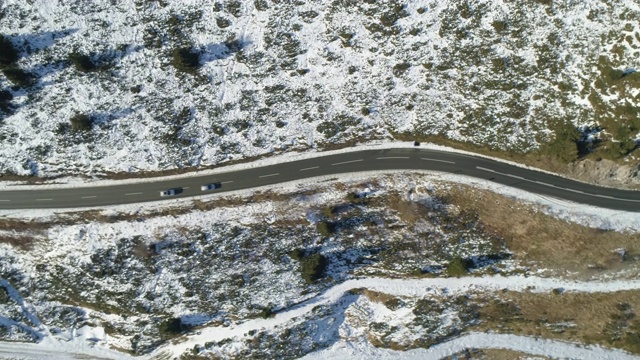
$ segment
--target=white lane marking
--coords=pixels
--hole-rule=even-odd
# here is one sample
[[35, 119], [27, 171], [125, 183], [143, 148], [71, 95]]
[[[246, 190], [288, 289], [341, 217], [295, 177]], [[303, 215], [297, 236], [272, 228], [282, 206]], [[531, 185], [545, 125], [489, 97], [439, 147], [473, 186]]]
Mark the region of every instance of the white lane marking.
[[80, 197], [83, 199], [95, 198], [98, 196], [82, 196], [84, 197]]
[[143, 194], [143, 192], [137, 192], [133, 193], [125, 193], [125, 195], [136, 195]]
[[564, 190], [571, 191], [571, 192], [583, 194], [587, 195], [591, 195], [593, 194], [583, 192], [583, 191], [567, 188], [563, 188]]
[[183, 189], [189, 189], [189, 187], [183, 187]]
[[536, 183], [545, 186], [559, 189], [572, 192], [590, 196], [612, 199], [619, 201], [634, 202], [640, 203], [640, 200], [627, 199], [614, 197], [605, 195], [595, 194], [585, 192], [578, 190], [567, 188], [561, 187], [551, 184], [539, 181], [536, 181], [509, 174], [503, 173], [490, 169], [476, 166], [477, 169], [498, 174], [505, 176], [516, 178], [529, 182]]
[[561, 190], [561, 188], [551, 184], [539, 181], [534, 181], [534, 182], [544, 186], [556, 188], [560, 188]]
[[224, 181], [222, 182], [220, 183], [222, 184], [233, 183], [233, 181]]
[[279, 175], [279, 173], [273, 173], [275, 174], [271, 174], [263, 175], [259, 176], [259, 178], [270, 177]]
[[335, 163], [331, 164], [332, 166], [346, 164], [358, 162], [365, 161], [362, 159], [357, 159], [359, 160], [354, 160], [342, 162]]
[[408, 159], [411, 157], [407, 157], [399, 156], [397, 157], [378, 157], [375, 159], [382, 159], [380, 160], [389, 159]]
[[315, 167], [311, 167], [300, 169], [300, 171], [305, 171], [310, 170], [317, 169], [320, 167], [318, 166], [313, 166]]
[[495, 171], [494, 170], [482, 167], [476, 166], [476, 170], [477, 169], [490, 172], [495, 173], [499, 173]]
[[522, 177], [514, 175], [509, 174], [505, 174], [506, 176], [517, 179], [525, 181], [529, 181], [528, 180]]
[[12, 200], [0, 200], [0, 202], [9, 202]]
[[38, 201], [51, 201], [54, 199], [49, 199], [51, 198], [47, 199], [35, 199]]
[[614, 197], [609, 196], [605, 195], [596, 194], [592, 195], [595, 196], [603, 198], [612, 199], [617, 199]]
[[421, 160], [430, 161], [440, 162], [445, 163], [455, 164], [455, 162], [451, 161], [442, 160], [438, 159], [426, 158], [421, 158]]

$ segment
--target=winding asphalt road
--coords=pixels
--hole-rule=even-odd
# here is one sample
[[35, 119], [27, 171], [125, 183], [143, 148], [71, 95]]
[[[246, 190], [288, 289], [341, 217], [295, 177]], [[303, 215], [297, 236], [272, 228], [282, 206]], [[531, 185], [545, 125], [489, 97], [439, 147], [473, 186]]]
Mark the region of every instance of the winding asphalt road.
[[[363, 171], [382, 170], [430, 170], [464, 175], [491, 181], [537, 194], [559, 198], [579, 203], [617, 210], [640, 212], [640, 192], [607, 188], [587, 184], [544, 173], [469, 155], [416, 148], [369, 150], [338, 154], [218, 174], [152, 182], [95, 187], [40, 190], [10, 190], [0, 191], [0, 209], [82, 208], [145, 202], [171, 198], [180, 198], [202, 195], [201, 185], [218, 182], [221, 186], [214, 192], [224, 192], [275, 184], [288, 181], [312, 177]], [[178, 189], [178, 194], [168, 197], [160, 197], [160, 191], [172, 188]]]

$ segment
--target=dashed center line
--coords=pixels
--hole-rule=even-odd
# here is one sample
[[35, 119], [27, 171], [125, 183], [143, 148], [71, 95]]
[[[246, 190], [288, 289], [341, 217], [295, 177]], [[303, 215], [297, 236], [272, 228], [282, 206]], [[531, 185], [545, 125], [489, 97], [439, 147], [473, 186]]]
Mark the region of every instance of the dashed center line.
[[47, 199], [35, 199], [38, 201], [50, 201], [54, 200], [49, 198]]
[[224, 181], [222, 182], [220, 183], [222, 184], [233, 183], [233, 181]]
[[376, 159], [382, 160], [391, 159], [409, 159], [410, 157], [399, 156], [397, 157], [377, 157]]
[[132, 193], [126, 193], [124, 194], [128, 196], [131, 195], [139, 195], [144, 193], [142, 192], [136, 192]]
[[82, 196], [84, 197], [80, 197], [83, 199], [95, 198], [98, 196]]
[[579, 190], [568, 188], [561, 187], [551, 184], [544, 182], [531, 180], [521, 177], [496, 171], [491, 169], [476, 166], [477, 169], [505, 176], [519, 179], [525, 181], [539, 184], [545, 186], [558, 189], [572, 192], [585, 195], [616, 200], [619, 201], [636, 202], [640, 203], [640, 200], [618, 198], [610, 196], [590, 193]]
[[0, 202], [9, 202], [12, 200], [0, 200]]
[[446, 163], [455, 164], [455, 162], [451, 161], [442, 160], [438, 159], [426, 158], [421, 158], [421, 160], [430, 161]]
[[343, 162], [333, 163], [330, 165], [334, 166], [339, 165], [352, 163], [364, 161], [363, 159], [359, 159], [357, 160], [345, 161]]
[[263, 175], [259, 176], [259, 178], [270, 177], [279, 175], [279, 173], [273, 173], [275, 174], [271, 174]]
[[300, 171], [305, 171], [310, 170], [317, 169], [320, 167], [318, 166], [313, 166], [315, 167], [311, 167], [300, 169]]

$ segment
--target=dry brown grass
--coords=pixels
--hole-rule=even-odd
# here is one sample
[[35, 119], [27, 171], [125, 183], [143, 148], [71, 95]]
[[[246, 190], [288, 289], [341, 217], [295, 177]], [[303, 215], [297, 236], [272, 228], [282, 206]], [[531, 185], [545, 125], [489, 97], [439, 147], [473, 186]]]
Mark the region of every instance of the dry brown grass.
[[468, 186], [456, 185], [449, 190], [439, 192], [445, 201], [477, 213], [480, 221], [489, 232], [505, 240], [509, 249], [515, 253], [516, 259], [545, 268], [583, 272], [588, 269], [593, 269], [614, 271], [633, 266], [634, 261], [623, 261], [619, 254], [613, 253], [617, 249], [624, 248], [629, 255], [640, 254], [640, 235], [595, 229], [564, 221], [544, 214], [535, 205], [527, 205], [489, 191], [476, 189]]
[[[635, 312], [640, 310], [640, 290], [609, 293], [543, 293], [509, 292], [496, 294], [496, 298], [486, 298], [479, 302], [484, 305], [479, 310], [481, 323], [470, 330], [491, 330], [522, 335], [537, 336], [545, 338], [598, 344], [603, 346], [620, 348], [635, 353], [640, 353], [640, 343], [627, 334], [636, 333], [640, 322], [635, 319]], [[621, 327], [622, 339], [612, 340], [612, 330], [617, 326]], [[628, 306], [627, 314], [631, 314], [623, 321], [616, 323], [622, 314], [621, 305]], [[569, 323], [573, 326], [562, 328], [553, 324]]]
[[458, 359], [479, 360], [541, 360], [550, 359], [549, 357], [537, 355], [530, 355], [526, 353], [512, 350], [502, 349], [474, 349], [469, 351], [457, 353], [455, 357], [449, 357], [440, 360]]
[[24, 251], [28, 251], [32, 249], [35, 242], [40, 238], [45, 236], [47, 230], [51, 225], [50, 221], [44, 222], [4, 219], [0, 221], [0, 243], [7, 244]]
[[374, 291], [368, 289], [364, 289], [362, 292], [363, 295], [367, 297], [370, 301], [378, 303], [384, 304], [390, 301], [394, 301], [398, 299], [395, 296], [385, 293]]
[[19, 236], [0, 236], [0, 243], [9, 245], [13, 247], [24, 251], [28, 251], [32, 249], [36, 239], [32, 236], [17, 235]]

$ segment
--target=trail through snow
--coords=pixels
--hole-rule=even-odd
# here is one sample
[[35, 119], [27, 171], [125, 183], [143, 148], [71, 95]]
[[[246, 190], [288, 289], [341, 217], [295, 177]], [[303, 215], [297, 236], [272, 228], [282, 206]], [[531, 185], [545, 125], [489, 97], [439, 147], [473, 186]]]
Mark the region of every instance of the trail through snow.
[[228, 338], [241, 337], [252, 330], [259, 331], [272, 329], [296, 319], [303, 319], [306, 314], [310, 313], [315, 306], [334, 303], [347, 291], [353, 289], [364, 288], [397, 296], [423, 296], [434, 293], [461, 293], [473, 290], [482, 291], [494, 291], [505, 289], [516, 291], [546, 292], [556, 289], [562, 289], [566, 291], [589, 292], [610, 292], [640, 289], [640, 280], [632, 281], [585, 282], [571, 281], [534, 277], [514, 276], [510, 277], [496, 276], [484, 277], [446, 278], [412, 279], [395, 279], [373, 278], [350, 280], [329, 289], [323, 293], [286, 311], [276, 314], [274, 318], [264, 319], [257, 319], [226, 327], [211, 327], [202, 329], [199, 335], [190, 336], [187, 341], [168, 347], [162, 347], [156, 350], [156, 354], [164, 353], [168, 350], [175, 355], [181, 354], [197, 345], [212, 341], [220, 341]]
[[[267, 330], [304, 316], [316, 306], [336, 302], [347, 290], [365, 288], [398, 296], [422, 296], [432, 293], [455, 293], [473, 290], [495, 291], [505, 289], [520, 291], [545, 292], [560, 288], [566, 291], [589, 292], [610, 292], [640, 289], [640, 281], [581, 282], [518, 276], [507, 277], [497, 276], [482, 277], [419, 279], [389, 279], [379, 278], [357, 279], [344, 282], [309, 300], [269, 319], [258, 319], [227, 327], [213, 327], [202, 329], [200, 334], [189, 337], [179, 344], [169, 344], [158, 349], [149, 356], [133, 357], [113, 350], [91, 345], [81, 337], [67, 342], [47, 336], [40, 343], [0, 342], [0, 356], [34, 359], [67, 359], [71, 358], [118, 359], [141, 359], [178, 356], [198, 345], [210, 341], [219, 341], [226, 338], [241, 337], [251, 330]], [[458, 353], [467, 349], [507, 349], [534, 355], [578, 359], [640, 359], [640, 357], [619, 350], [508, 334], [471, 333], [425, 349], [415, 349], [407, 351], [398, 351], [373, 347], [366, 340], [350, 341], [338, 341], [329, 348], [305, 355], [305, 360], [326, 359], [394, 359], [400, 357], [404, 359], [438, 359]]]
[[353, 360], [396, 359], [400, 358], [407, 360], [440, 359], [470, 349], [505, 349], [517, 351], [532, 355], [546, 356], [554, 358], [587, 359], [638, 360], [640, 357], [619, 350], [607, 349], [595, 346], [586, 346], [566, 342], [506, 334], [472, 333], [434, 346], [428, 349], [413, 349], [404, 352], [374, 347], [365, 341], [353, 343], [339, 342], [328, 348], [309, 354], [301, 359], [308, 360], [336, 360], [349, 359]]

